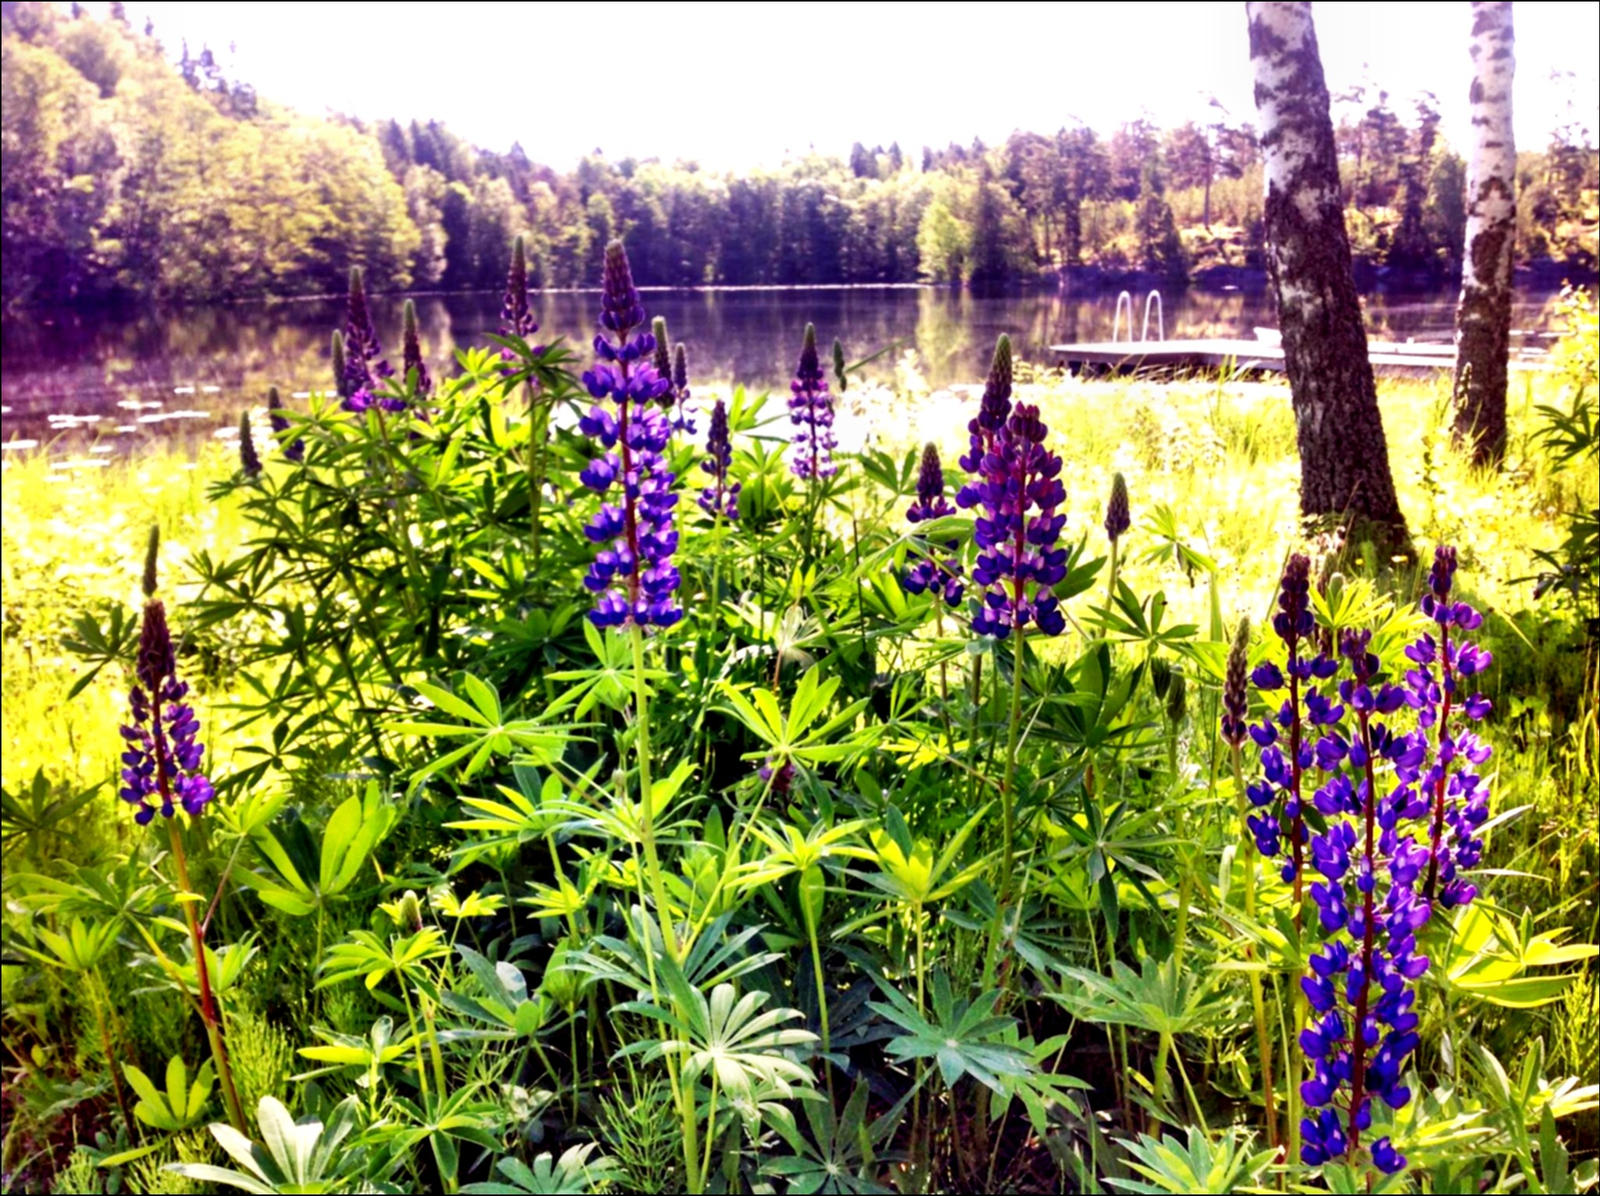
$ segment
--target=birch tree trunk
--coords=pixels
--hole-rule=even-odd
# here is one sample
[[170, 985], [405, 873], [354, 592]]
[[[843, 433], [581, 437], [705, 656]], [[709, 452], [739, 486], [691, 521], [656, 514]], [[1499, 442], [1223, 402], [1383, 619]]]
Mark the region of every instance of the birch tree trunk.
[[1369, 538], [1386, 551], [1409, 551], [1409, 536], [1395, 494], [1359, 301], [1353, 279], [1329, 100], [1309, 3], [1247, 3], [1248, 29], [1266, 187], [1264, 211], [1268, 270], [1277, 298], [1301, 464], [1301, 516], [1315, 524], [1344, 523], [1353, 543]]
[[1512, 6], [1511, 2], [1474, 2], [1470, 50], [1474, 70], [1470, 93], [1474, 140], [1465, 178], [1468, 204], [1463, 261], [1463, 282], [1457, 315], [1457, 352], [1455, 436], [1471, 444], [1475, 463], [1499, 465], [1504, 453], [1512, 292], [1512, 262], [1515, 225], [1515, 151], [1512, 121], [1512, 88], [1514, 71]]

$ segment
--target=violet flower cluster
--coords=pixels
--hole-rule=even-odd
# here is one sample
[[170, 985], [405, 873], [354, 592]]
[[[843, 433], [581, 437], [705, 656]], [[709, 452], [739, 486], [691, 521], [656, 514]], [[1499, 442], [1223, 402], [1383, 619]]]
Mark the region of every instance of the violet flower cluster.
[[153, 599], [145, 606], [136, 669], [137, 682], [130, 691], [131, 721], [119, 728], [126, 745], [122, 758], [120, 797], [138, 808], [135, 818], [140, 825], [148, 824], [158, 812], [171, 819], [180, 805], [190, 816], [197, 816], [215, 793], [202, 768], [204, 746], [198, 742], [199, 724], [192, 707], [184, 701], [190, 688], [175, 675], [175, 656], [162, 602]]
[[833, 431], [834, 407], [819, 359], [814, 325], [807, 323], [802, 351], [791, 386], [792, 395], [789, 401], [790, 420], [794, 430], [794, 456], [791, 463], [792, 472], [804, 481], [832, 477], [838, 470], [832, 458], [832, 450], [838, 445]]
[[585, 434], [598, 439], [604, 451], [579, 474], [585, 486], [603, 496], [615, 493], [619, 501], [604, 501], [584, 531], [599, 548], [583, 583], [599, 597], [588, 616], [596, 626], [671, 626], [683, 615], [675, 597], [681, 578], [671, 559], [678, 545], [673, 519], [675, 477], [661, 457], [671, 437], [667, 419], [655, 404], [670, 385], [649, 362], [655, 346], [622, 244], [613, 240], [606, 249], [599, 333], [593, 341], [598, 361], [581, 379], [596, 403], [578, 425]]
[[[1268, 662], [1252, 676], [1259, 689], [1290, 693], [1275, 715], [1248, 730], [1261, 749], [1265, 780], [1250, 787], [1250, 830], [1263, 854], [1274, 855], [1287, 835], [1293, 848], [1283, 870], [1299, 896], [1305, 860], [1320, 878], [1308, 884], [1323, 942], [1309, 957], [1310, 971], [1301, 981], [1313, 1017], [1298, 1038], [1312, 1071], [1300, 1090], [1308, 1111], [1301, 1124], [1303, 1162], [1312, 1165], [1355, 1155], [1373, 1119], [1375, 1097], [1397, 1111], [1412, 1099], [1403, 1074], [1418, 1044], [1415, 983], [1430, 966], [1416, 941], [1436, 902], [1446, 909], [1471, 901], [1477, 891], [1459, 875], [1482, 856], [1478, 832], [1488, 816], [1488, 794], [1479, 777], [1451, 765], [1484, 763], [1490, 751], [1475, 734], [1450, 730], [1449, 719], [1455, 708], [1470, 720], [1488, 714], [1488, 700], [1473, 694], [1456, 707], [1460, 678], [1482, 671], [1490, 656], [1473, 645], [1450, 641], [1450, 629], [1471, 630], [1482, 622], [1470, 606], [1449, 599], [1456, 553], [1439, 548], [1421, 608], [1439, 628], [1440, 641], [1426, 633], [1404, 651], [1414, 666], [1399, 685], [1383, 672], [1368, 631], [1343, 630], [1337, 656], [1300, 654], [1316, 628], [1309, 610], [1309, 561], [1296, 555], [1286, 568], [1274, 627], [1288, 649], [1285, 671]], [[1407, 1162], [1388, 1137], [1378, 1137], [1366, 1150], [1373, 1165], [1387, 1174], [1403, 1169]], [[1301, 785], [1310, 776], [1317, 782], [1310, 799], [1323, 830], [1306, 838]], [[1393, 720], [1414, 710], [1415, 728], [1407, 731]], [[1290, 735], [1288, 760], [1279, 744], [1280, 732]], [[1393, 779], [1380, 784], [1379, 767]]]
[[972, 620], [972, 631], [1004, 640], [1013, 630], [1022, 635], [1031, 622], [1044, 634], [1056, 635], [1065, 629], [1065, 619], [1051, 588], [1066, 577], [1068, 550], [1057, 545], [1066, 518], [1056, 510], [1066, 499], [1060, 478], [1061, 458], [1044, 447], [1047, 430], [1035, 406], [1017, 405], [979, 462], [979, 481], [965, 489], [981, 512], [973, 525], [978, 551], [971, 579], [985, 591], [981, 608]]
[[[949, 553], [956, 549], [958, 541], [946, 541], [942, 550], [922, 539], [912, 564], [901, 578], [902, 588], [913, 595], [929, 592], [939, 595], [950, 607], [958, 606], [965, 590], [959, 560]], [[907, 511], [907, 520], [913, 524], [955, 515], [956, 509], [946, 496], [942, 465], [936, 447], [930, 442], [924, 447], [919, 470], [916, 500]]]
[[340, 388], [346, 410], [363, 412], [375, 405], [386, 411], [397, 412], [405, 409], [404, 400], [379, 393], [380, 386], [394, 375], [394, 369], [384, 358], [371, 317], [360, 269], [351, 269], [344, 335], [344, 367]]
[[707, 456], [702, 463], [702, 469], [712, 477], [713, 484], [703, 489], [698, 499], [700, 507], [714, 518], [720, 515], [730, 520], [737, 520], [739, 516], [738, 501], [741, 483], [729, 480], [728, 473], [732, 458], [731, 441], [726, 404], [719, 398], [713, 407], [708, 433]]

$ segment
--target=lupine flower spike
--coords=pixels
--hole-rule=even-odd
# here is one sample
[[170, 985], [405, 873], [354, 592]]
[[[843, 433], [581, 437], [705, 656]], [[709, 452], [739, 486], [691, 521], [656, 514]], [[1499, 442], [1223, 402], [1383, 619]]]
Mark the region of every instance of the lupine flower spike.
[[[1299, 1038], [1314, 1073], [1299, 1088], [1308, 1110], [1302, 1122], [1302, 1161], [1311, 1166], [1358, 1150], [1361, 1134], [1372, 1125], [1374, 1094], [1396, 1111], [1409, 1103], [1411, 1091], [1402, 1081], [1407, 1059], [1418, 1044], [1415, 991], [1406, 986], [1427, 971], [1428, 957], [1416, 955], [1416, 931], [1428, 920], [1428, 907], [1412, 892], [1420, 862], [1408, 839], [1397, 836], [1397, 822], [1422, 812], [1409, 783], [1380, 796], [1374, 771], [1378, 758], [1395, 762], [1400, 776], [1420, 756], [1411, 736], [1396, 734], [1373, 717], [1392, 714], [1405, 706], [1405, 691], [1386, 682], [1370, 646], [1371, 632], [1345, 630], [1339, 647], [1352, 675], [1338, 684], [1339, 704], [1313, 749], [1318, 768], [1332, 778], [1317, 789], [1314, 800], [1328, 827], [1309, 842], [1312, 862], [1325, 879], [1310, 886], [1322, 931], [1328, 936], [1310, 959], [1311, 972], [1301, 982], [1314, 1016]], [[1387, 1172], [1402, 1170], [1406, 1162], [1386, 1137], [1375, 1140], [1369, 1150], [1374, 1165]], [[1336, 728], [1346, 707], [1355, 713], [1357, 727], [1348, 738]]]
[[[593, 340], [598, 361], [581, 379], [597, 404], [579, 421], [582, 432], [599, 440], [604, 451], [579, 475], [584, 484], [604, 497], [616, 487], [618, 502], [604, 502], [585, 530], [590, 540], [601, 546], [583, 584], [599, 596], [589, 617], [596, 626], [670, 626], [683, 616], [674, 596], [681, 578], [671, 559], [678, 543], [673, 525], [674, 477], [661, 457], [671, 436], [666, 417], [655, 405], [671, 384], [650, 363], [656, 339], [644, 328], [646, 319], [621, 241], [613, 241], [606, 248], [599, 334]], [[605, 405], [607, 399], [615, 404], [615, 413]]]
[[375, 404], [388, 411], [404, 410], [404, 400], [377, 396], [379, 385], [393, 376], [393, 369], [383, 357], [369, 309], [361, 269], [351, 268], [343, 342], [344, 367], [340, 389], [346, 409], [361, 412]]
[[741, 483], [728, 481], [728, 473], [732, 457], [731, 443], [726, 406], [723, 400], [718, 399], [713, 407], [707, 441], [707, 455], [702, 464], [703, 470], [712, 476], [713, 484], [703, 489], [698, 501], [702, 509], [714, 518], [720, 514], [730, 520], [738, 520], [738, 499]]
[[795, 431], [793, 444], [795, 453], [790, 466], [794, 474], [804, 480], [827, 478], [837, 473], [831, 454], [837, 443], [832, 430], [834, 417], [833, 403], [819, 360], [814, 325], [807, 323], [802, 351], [791, 386], [792, 395], [789, 401], [790, 419]]
[[[525, 254], [523, 238], [519, 236], [514, 240], [512, 255], [500, 317], [499, 334], [506, 337], [517, 337], [527, 341], [540, 327], [533, 318], [529, 304]], [[501, 357], [505, 362], [515, 361], [515, 354], [509, 349], [501, 348]], [[543, 346], [531, 346], [535, 355], [541, 352]]]
[[981, 512], [974, 524], [974, 537], [979, 549], [971, 577], [985, 591], [982, 610], [972, 620], [972, 631], [1002, 639], [1032, 623], [1045, 635], [1060, 634], [1066, 622], [1051, 588], [1066, 576], [1067, 549], [1056, 546], [1066, 518], [1056, 510], [1066, 497], [1060, 478], [1062, 460], [1043, 446], [1048, 431], [1034, 405], [1017, 405], [980, 462], [980, 480], [970, 489]]
[[[1312, 635], [1316, 624], [1309, 606], [1309, 557], [1292, 554], [1281, 577], [1278, 610], [1271, 625], [1286, 648], [1285, 668], [1269, 661], [1257, 666], [1250, 677], [1261, 691], [1274, 692], [1285, 687], [1285, 672], [1290, 695], [1276, 715], [1248, 729], [1260, 749], [1264, 779], [1251, 785], [1246, 793], [1257, 812], [1246, 820], [1259, 851], [1266, 856], [1286, 855], [1281, 871], [1285, 883], [1294, 883], [1296, 919], [1300, 909], [1302, 864], [1305, 838], [1301, 790], [1302, 774], [1313, 763], [1310, 744], [1304, 741], [1300, 694], [1313, 678], [1327, 679], [1337, 671], [1337, 664], [1327, 657], [1302, 658], [1300, 645]], [[1306, 696], [1307, 718], [1313, 727], [1336, 722], [1343, 712], [1309, 688]], [[1288, 754], [1279, 746], [1279, 727], [1288, 734]]]
[[[1003, 334], [998, 338], [977, 416], [968, 423], [969, 451], [958, 459], [961, 468], [971, 474], [981, 474], [983, 461], [1010, 415], [1013, 371], [1010, 338]], [[980, 482], [974, 478], [957, 493], [957, 506], [967, 509], [977, 505]]]
[[300, 438], [285, 444], [284, 438], [290, 426], [289, 421], [283, 413], [283, 405], [276, 386], [269, 388], [268, 395], [269, 421], [276, 441], [282, 449], [285, 459], [297, 463], [304, 460], [304, 443]]
[[1418, 713], [1418, 725], [1425, 732], [1434, 729], [1434, 749], [1429, 767], [1420, 779], [1420, 789], [1429, 803], [1428, 864], [1422, 895], [1427, 901], [1437, 900], [1446, 910], [1472, 901], [1477, 888], [1459, 877], [1459, 870], [1477, 866], [1483, 849], [1478, 830], [1488, 818], [1488, 792], [1476, 770], [1489, 759], [1492, 749], [1473, 732], [1451, 728], [1451, 715], [1458, 713], [1475, 722], [1490, 713], [1491, 701], [1477, 692], [1463, 699], [1462, 682], [1489, 667], [1493, 655], [1465, 640], [1465, 633], [1478, 629], [1483, 617], [1467, 602], [1453, 602], [1450, 595], [1457, 562], [1454, 547], [1439, 546], [1430, 572], [1428, 592], [1421, 597], [1420, 610], [1438, 627], [1439, 639], [1427, 633], [1405, 651], [1414, 667], [1407, 672], [1408, 702]]
[[[911, 594], [931, 592], [939, 595], [953, 608], [961, 602], [964, 590], [959, 561], [953, 557], [939, 558], [937, 548], [922, 541], [922, 549], [901, 580], [902, 587]], [[924, 446], [918, 478], [916, 500], [907, 511], [907, 520], [914, 524], [954, 515], [957, 509], [945, 495], [944, 475], [937, 448], [930, 443]], [[954, 549], [958, 543], [952, 539], [943, 546], [947, 550]]]
[[136, 667], [137, 682], [130, 691], [130, 721], [119, 728], [124, 741], [121, 798], [137, 807], [136, 822], [147, 825], [159, 810], [163, 817], [172, 818], [180, 805], [191, 816], [198, 815], [215, 794], [201, 768], [204, 748], [198, 741], [199, 725], [191, 706], [184, 702], [190, 688], [176, 677], [175, 657], [162, 601], [151, 598], [144, 608]]

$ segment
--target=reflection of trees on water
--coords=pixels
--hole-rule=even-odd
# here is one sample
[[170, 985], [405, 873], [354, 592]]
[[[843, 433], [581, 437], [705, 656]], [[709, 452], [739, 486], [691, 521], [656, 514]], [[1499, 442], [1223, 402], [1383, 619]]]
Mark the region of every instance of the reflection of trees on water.
[[[88, 434], [134, 423], [138, 414], [203, 409], [214, 418], [139, 425], [128, 441], [175, 435], [204, 436], [236, 422], [240, 408], [262, 403], [267, 385], [278, 385], [285, 395], [328, 388], [329, 333], [342, 321], [341, 299], [153, 311], [37, 313], [3, 323], [5, 438], [43, 439], [53, 433], [47, 415], [103, 416]], [[1110, 340], [1117, 295], [1054, 292], [980, 297], [962, 290], [865, 288], [853, 289], [718, 291], [645, 291], [647, 308], [667, 319], [672, 339], [688, 344], [692, 384], [702, 391], [737, 382], [754, 391], [786, 392], [806, 322], [815, 322], [824, 344], [839, 336], [851, 361], [863, 358], [898, 340], [902, 347], [866, 369], [868, 380], [890, 381], [902, 349], [911, 347], [930, 386], [982, 381], [996, 337], [1008, 332], [1023, 359], [1049, 363], [1051, 343]], [[1167, 337], [1250, 337], [1254, 325], [1276, 325], [1274, 304], [1266, 292], [1187, 292], [1163, 295]], [[478, 343], [499, 324], [499, 294], [418, 296], [419, 321], [435, 378], [454, 373], [454, 348]], [[1370, 295], [1362, 299], [1369, 329], [1379, 339], [1448, 341], [1452, 334], [1454, 294], [1417, 296]], [[588, 291], [538, 294], [539, 341], [564, 335], [581, 358], [588, 355], [597, 297]], [[402, 299], [378, 295], [372, 302], [380, 340], [398, 358]], [[1529, 295], [1516, 306], [1514, 327], [1544, 330], [1555, 322], [1556, 299]], [[1135, 338], [1143, 318], [1145, 295], [1135, 294]], [[119, 402], [160, 403], [141, 412], [118, 406]]]

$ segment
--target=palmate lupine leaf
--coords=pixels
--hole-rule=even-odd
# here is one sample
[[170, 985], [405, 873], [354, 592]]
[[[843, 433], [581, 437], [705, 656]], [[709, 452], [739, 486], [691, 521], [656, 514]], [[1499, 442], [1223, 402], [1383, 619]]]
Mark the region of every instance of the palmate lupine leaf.
[[970, 1076], [1002, 1096], [1007, 1095], [1004, 1079], [1026, 1077], [1035, 1069], [1032, 1057], [1013, 1042], [1016, 1019], [994, 1013], [1001, 994], [999, 990], [992, 990], [971, 1001], [954, 999], [946, 973], [936, 972], [932, 979], [932, 1021], [919, 1012], [910, 999], [882, 979], [878, 984], [887, 1001], [869, 1003], [871, 1008], [905, 1031], [888, 1042], [889, 1053], [901, 1061], [922, 1058], [933, 1059], [947, 1087], [952, 1087], [964, 1076]]
[[649, 1060], [668, 1054], [680, 1055], [682, 1076], [691, 1081], [709, 1072], [730, 1100], [749, 1100], [756, 1089], [764, 1087], [781, 1100], [793, 1098], [796, 1087], [810, 1088], [814, 1080], [811, 1071], [784, 1053], [786, 1048], [813, 1043], [817, 1036], [803, 1029], [783, 1028], [785, 1023], [803, 1017], [794, 1009], [761, 1010], [769, 995], [756, 990], [739, 996], [732, 983], [717, 984], [708, 996], [686, 982], [679, 971], [663, 975], [671, 1000], [669, 1008], [643, 1001], [622, 1003], [615, 1008], [656, 1020], [676, 1033], [676, 1037], [636, 1042], [618, 1052], [619, 1056], [639, 1053]]
[[[507, 719], [497, 692], [486, 683], [470, 674], [462, 674], [459, 683], [465, 699], [442, 687], [424, 682], [413, 682], [414, 688], [441, 713], [458, 719], [455, 723], [436, 720], [402, 720], [391, 725], [393, 730], [403, 735], [468, 740], [461, 746], [448, 751], [414, 772], [407, 790], [412, 793], [432, 776], [464, 760], [462, 775], [467, 780], [479, 773], [491, 759], [520, 753], [539, 764], [547, 764], [558, 758], [575, 733], [573, 728], [532, 719]], [[544, 709], [543, 716], [547, 718], [559, 713], [567, 703], [563, 698]]]
[[1129, 1166], [1144, 1179], [1108, 1178], [1107, 1183], [1121, 1190], [1140, 1193], [1227, 1193], [1259, 1190], [1276, 1153], [1273, 1149], [1250, 1151], [1254, 1135], [1230, 1126], [1215, 1143], [1199, 1127], [1189, 1127], [1186, 1142], [1168, 1135], [1157, 1138], [1141, 1133], [1137, 1140], [1119, 1139], [1131, 1154]]
[[1195, 975], [1187, 970], [1179, 976], [1170, 957], [1160, 962], [1145, 958], [1138, 973], [1118, 961], [1113, 961], [1111, 977], [1079, 968], [1065, 968], [1061, 973], [1063, 983], [1059, 991], [1044, 994], [1084, 1021], [1133, 1026], [1153, 1033], [1171, 1035], [1196, 1032], [1227, 1017], [1228, 1009], [1215, 990], [1212, 976], [1196, 981]]
[[262, 1096], [256, 1115], [263, 1142], [256, 1144], [228, 1125], [213, 1123], [208, 1127], [219, 1144], [243, 1171], [206, 1164], [174, 1163], [162, 1168], [198, 1181], [269, 1196], [275, 1193], [330, 1193], [354, 1190], [358, 1185], [362, 1155], [356, 1151], [339, 1151], [342, 1143], [356, 1127], [359, 1111], [358, 1096], [352, 1095], [338, 1103], [327, 1125], [315, 1120], [297, 1123], [282, 1103], [272, 1096]]
[[874, 1148], [880, 1140], [866, 1118], [870, 1086], [859, 1079], [842, 1113], [836, 1116], [832, 1103], [826, 1100], [805, 1101], [803, 1107], [811, 1137], [807, 1138], [792, 1121], [776, 1128], [795, 1153], [772, 1156], [761, 1166], [761, 1174], [783, 1180], [788, 1191], [799, 1196], [813, 1193], [876, 1196], [893, 1191], [870, 1176], [874, 1161], [892, 1161], [892, 1156], [876, 1156]]
[[567, 1148], [558, 1159], [550, 1152], [539, 1154], [530, 1166], [513, 1157], [501, 1158], [495, 1166], [505, 1181], [484, 1181], [465, 1185], [460, 1191], [485, 1196], [524, 1196], [529, 1193], [544, 1196], [580, 1196], [602, 1185], [621, 1181], [623, 1177], [614, 1160], [607, 1156], [590, 1159], [598, 1144], [586, 1143]]

